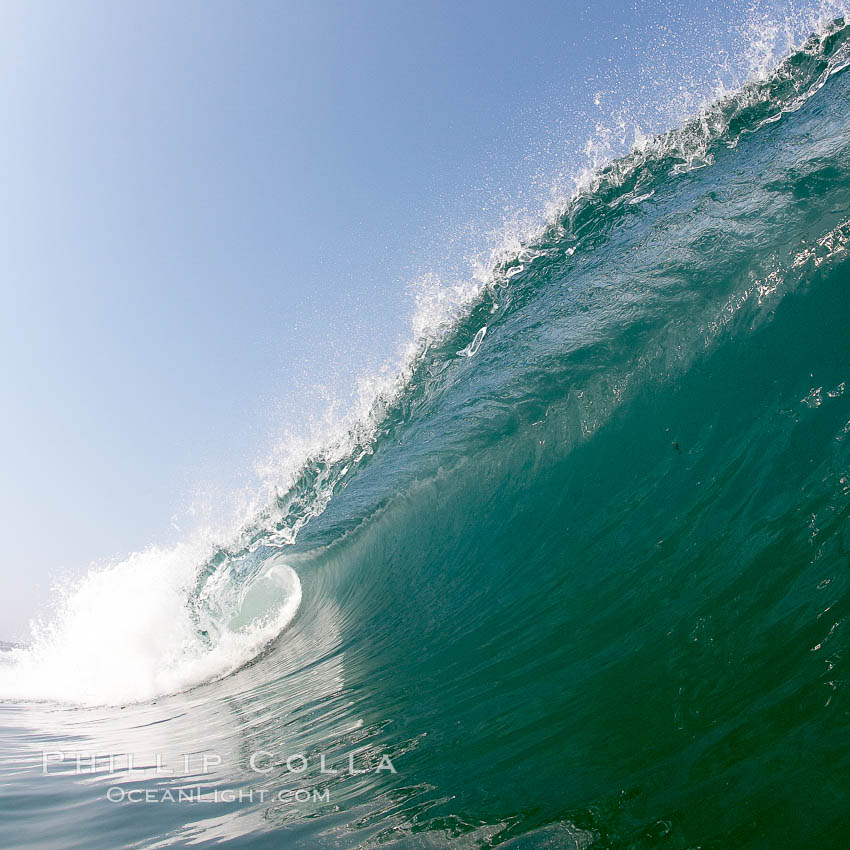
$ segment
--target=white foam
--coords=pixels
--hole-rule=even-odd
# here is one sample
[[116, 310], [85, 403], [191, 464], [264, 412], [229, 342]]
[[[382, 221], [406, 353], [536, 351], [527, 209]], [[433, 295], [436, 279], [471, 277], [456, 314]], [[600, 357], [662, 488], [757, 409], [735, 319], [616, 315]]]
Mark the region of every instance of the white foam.
[[251, 659], [292, 620], [300, 605], [302, 588], [295, 572], [281, 565], [275, 567], [282, 579], [276, 606], [239, 628], [223, 629], [213, 648], [206, 646], [195, 628], [186, 602], [197, 567], [209, 553], [206, 546], [181, 544], [169, 550], [152, 548], [111, 567], [91, 570], [60, 602], [55, 617], [46, 624], [34, 624], [32, 646], [5, 654], [0, 665], [0, 699], [49, 700], [87, 705], [116, 704], [146, 700], [164, 694], [177, 692], [228, 674]]

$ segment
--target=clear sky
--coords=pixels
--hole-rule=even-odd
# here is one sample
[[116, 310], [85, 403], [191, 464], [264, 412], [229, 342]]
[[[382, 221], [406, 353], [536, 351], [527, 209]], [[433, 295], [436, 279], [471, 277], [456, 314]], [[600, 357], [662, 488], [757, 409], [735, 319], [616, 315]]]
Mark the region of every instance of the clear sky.
[[645, 129], [668, 118], [673, 93], [702, 91], [704, 69], [723, 75], [724, 49], [740, 51], [732, 29], [744, 12], [711, 4], [687, 12], [670, 3], [336, 2], [77, 2], [5, 2], [0, 7], [0, 252], [2, 391], [0, 507], [0, 637], [17, 637], [44, 598], [50, 577], [175, 537], [171, 522], [199, 492], [225, 492], [241, 483], [278, 432], [319, 409], [321, 385], [342, 393], [360, 370], [389, 356], [403, 336], [411, 302], [407, 284], [424, 272], [463, 273], [463, 252], [487, 246], [487, 232], [522, 206], [537, 207], [560, 167], [580, 164], [584, 142], [598, 122], [613, 124], [619, 106], [644, 117]]

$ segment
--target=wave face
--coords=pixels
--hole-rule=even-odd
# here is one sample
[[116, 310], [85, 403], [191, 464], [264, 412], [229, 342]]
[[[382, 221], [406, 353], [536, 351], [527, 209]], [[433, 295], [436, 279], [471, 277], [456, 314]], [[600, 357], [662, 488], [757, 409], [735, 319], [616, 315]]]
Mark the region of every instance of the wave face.
[[[89, 578], [32, 648], [7, 650], [2, 672], [5, 781], [15, 805], [3, 828], [15, 847], [86, 846], [204, 846], [227, 840], [241, 847], [505, 845], [513, 847], [842, 847], [850, 826], [850, 625], [850, 146], [850, 30], [839, 20], [763, 78], [597, 172], [538, 239], [496, 266], [489, 283], [447, 331], [421, 342], [404, 377], [345, 437], [312, 454], [293, 481], [227, 545], [201, 555], [190, 547]], [[258, 786], [249, 754], [268, 753], [262, 787], [328, 791], [328, 798], [140, 806], [110, 804], [103, 793], [116, 776], [39, 775], [43, 750], [146, 753], [132, 782], [157, 791], [200, 782], [209, 790]], [[163, 777], [154, 770], [153, 753], [172, 758], [207, 750], [222, 754], [222, 764]], [[389, 756], [396, 771], [321, 773], [312, 764], [342, 764], [355, 749], [360, 767]], [[285, 758], [303, 753], [312, 766], [294, 776]]]

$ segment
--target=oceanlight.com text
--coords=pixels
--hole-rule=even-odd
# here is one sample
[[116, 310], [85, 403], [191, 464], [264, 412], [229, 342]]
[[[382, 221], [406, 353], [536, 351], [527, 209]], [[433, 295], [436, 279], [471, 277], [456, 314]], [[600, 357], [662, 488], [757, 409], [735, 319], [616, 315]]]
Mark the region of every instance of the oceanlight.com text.
[[230, 788], [209, 790], [196, 786], [178, 789], [164, 788], [126, 788], [116, 785], [109, 788], [106, 794], [107, 801], [114, 803], [140, 803], [145, 804], [176, 803], [249, 804], [274, 802], [296, 804], [313, 804], [330, 803], [330, 789], [285, 789], [277, 790], [269, 788]]

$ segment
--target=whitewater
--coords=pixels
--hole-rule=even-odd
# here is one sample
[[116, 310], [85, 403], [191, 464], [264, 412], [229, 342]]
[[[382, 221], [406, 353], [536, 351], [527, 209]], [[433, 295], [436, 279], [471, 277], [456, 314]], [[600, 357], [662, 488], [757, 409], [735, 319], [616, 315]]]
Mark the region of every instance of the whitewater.
[[[96, 569], [62, 591], [26, 646], [3, 647], [0, 670], [5, 837], [15, 847], [317, 846], [712, 847], [845, 847], [850, 795], [847, 674], [850, 568], [850, 263], [850, 29], [832, 8], [770, 24], [758, 19], [740, 64], [744, 82], [677, 105], [690, 116], [660, 133], [600, 131], [587, 146], [587, 165], [530, 220], [502, 236], [466, 280], [420, 288], [410, 341], [393, 368], [363, 384], [359, 404], [317, 436], [287, 440], [268, 460], [267, 483], [230, 525]], [[162, 795], [198, 787], [195, 808]], [[155, 805], [129, 802], [130, 788], [153, 793]], [[106, 795], [121, 786], [120, 806]]]

